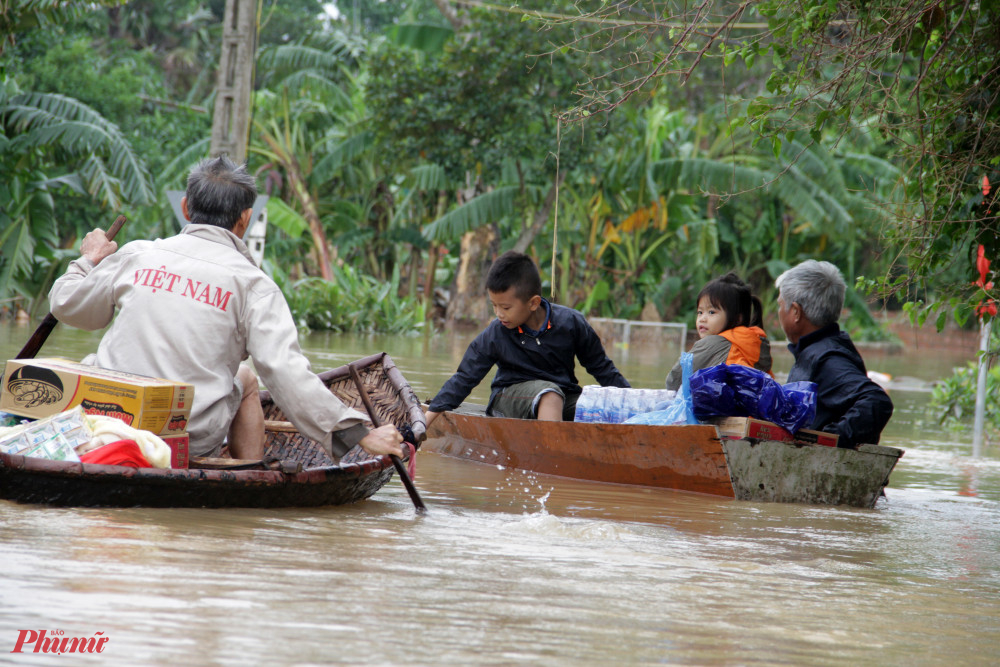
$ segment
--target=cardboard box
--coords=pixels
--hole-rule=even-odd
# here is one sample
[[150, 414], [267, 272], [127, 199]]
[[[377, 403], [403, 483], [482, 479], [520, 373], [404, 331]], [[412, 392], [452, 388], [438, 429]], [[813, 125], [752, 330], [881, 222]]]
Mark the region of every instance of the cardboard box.
[[763, 420], [746, 417], [718, 417], [708, 421], [717, 427], [720, 437], [737, 439], [744, 438], [813, 444], [836, 447], [839, 437], [838, 435], [807, 429], [801, 429], [794, 434], [774, 423]]
[[146, 430], [158, 435], [185, 433], [194, 395], [194, 386], [180, 382], [113, 371], [59, 358], [8, 360], [0, 392], [0, 410], [26, 417], [43, 418], [80, 405], [86, 413], [113, 416], [135, 428]]
[[182, 434], [160, 435], [161, 439], [171, 448], [171, 468], [188, 468], [189, 464], [189, 437], [187, 433], [180, 433]]
[[801, 429], [793, 435], [795, 441], [810, 444], [815, 444], [833, 447], [837, 447], [840, 435], [807, 429]]

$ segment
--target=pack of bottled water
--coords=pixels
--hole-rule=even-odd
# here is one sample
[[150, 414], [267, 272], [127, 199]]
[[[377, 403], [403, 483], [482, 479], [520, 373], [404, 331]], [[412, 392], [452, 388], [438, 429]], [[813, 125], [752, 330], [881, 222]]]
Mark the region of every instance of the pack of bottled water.
[[621, 423], [635, 415], [656, 410], [663, 410], [669, 407], [676, 395], [676, 391], [663, 389], [604, 387], [596, 385], [584, 386], [576, 405], [575, 422]]

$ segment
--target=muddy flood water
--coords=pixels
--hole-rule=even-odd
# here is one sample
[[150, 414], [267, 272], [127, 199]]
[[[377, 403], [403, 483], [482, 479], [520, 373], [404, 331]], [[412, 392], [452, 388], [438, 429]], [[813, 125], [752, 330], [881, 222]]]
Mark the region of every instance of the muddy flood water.
[[[938, 349], [919, 349], [897, 354], [863, 350], [869, 368], [890, 374], [896, 411], [882, 442], [906, 450], [875, 510], [743, 502], [672, 491], [581, 482], [420, 454], [416, 483], [430, 512], [419, 517], [396, 478], [371, 499], [351, 506], [314, 509], [58, 509], [0, 501], [0, 664], [195, 665], [519, 665], [646, 664], [703, 665], [991, 665], [1000, 659], [1000, 445], [987, 446], [981, 458], [972, 458], [971, 433], [942, 430], [927, 411], [930, 384], [971, 357]], [[333, 367], [372, 352], [388, 351], [423, 401], [431, 397], [454, 370], [472, 333], [409, 337], [354, 337], [314, 333], [301, 338], [315, 371]], [[679, 350], [669, 345], [647, 350], [614, 346], [608, 351], [634, 386], [659, 387]], [[50, 636], [106, 638], [101, 654], [59, 656], [11, 651], [43, 630]], [[95, 348], [99, 335], [58, 327], [41, 355], [80, 358]], [[0, 358], [14, 357], [33, 329], [1, 323]], [[776, 372], [787, 372], [792, 358], [776, 343]], [[487, 382], [472, 397], [486, 400]]]

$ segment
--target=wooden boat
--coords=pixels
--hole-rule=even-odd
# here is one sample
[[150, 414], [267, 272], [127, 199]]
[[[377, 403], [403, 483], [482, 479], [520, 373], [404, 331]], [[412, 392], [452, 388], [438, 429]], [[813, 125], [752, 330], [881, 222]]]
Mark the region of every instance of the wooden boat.
[[664, 426], [538, 421], [487, 417], [482, 406], [464, 404], [457, 410], [441, 414], [429, 428], [423, 450], [482, 463], [585, 480], [675, 489], [751, 501], [794, 502], [872, 507], [883, 492], [902, 449], [866, 444], [855, 450], [824, 446], [751, 439], [721, 439], [715, 425]]
[[[260, 461], [248, 466], [258, 469], [158, 469], [53, 461], [0, 453], [0, 497], [12, 501], [62, 506], [231, 507], [267, 507], [341, 505], [371, 497], [391, 478], [394, 468], [388, 456], [372, 457], [357, 446], [335, 463], [318, 444], [293, 430], [268, 431], [265, 460], [274, 462], [269, 466]], [[365, 413], [365, 408], [350, 374], [351, 365], [357, 370], [382, 424], [394, 423], [417, 445], [425, 435], [425, 419], [417, 398], [389, 356], [383, 352], [318, 375], [330, 390], [348, 405]], [[280, 422], [285, 418], [267, 391], [259, 392], [266, 420]]]

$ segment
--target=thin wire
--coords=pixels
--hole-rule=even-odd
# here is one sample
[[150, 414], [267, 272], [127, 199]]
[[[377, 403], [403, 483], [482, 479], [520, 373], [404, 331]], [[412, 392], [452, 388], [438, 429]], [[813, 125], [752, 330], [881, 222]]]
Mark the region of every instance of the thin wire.
[[[689, 24], [685, 22], [672, 22], [657, 20], [645, 20], [615, 19], [595, 13], [580, 15], [573, 15], [522, 8], [515, 5], [503, 6], [481, 0], [463, 0], [462, 4], [473, 6], [485, 10], [513, 14], [522, 16], [565, 21], [569, 23], [593, 23], [626, 26], [649, 26], [663, 28], [686, 28]], [[768, 28], [769, 24], [765, 22], [735, 22], [727, 25], [733, 29], [763, 30]], [[717, 28], [727, 24], [712, 22], [699, 24], [704, 28]]]
[[553, 231], [553, 243], [550, 276], [550, 298], [554, 303], [555, 299], [556, 273], [556, 263], [558, 243], [558, 223], [559, 203], [560, 163], [561, 141], [561, 128], [562, 120], [557, 118], [557, 142], [555, 184], [555, 209]]
[[248, 105], [249, 109], [248, 121], [246, 131], [246, 154], [243, 159], [248, 166], [249, 164], [251, 137], [253, 132], [254, 102], [255, 95], [254, 90], [259, 41], [260, 39], [261, 23], [260, 21], [263, 7], [263, 0], [258, 0], [255, 18], [255, 30], [254, 39], [251, 47], [252, 51], [251, 56], [251, 76]]

